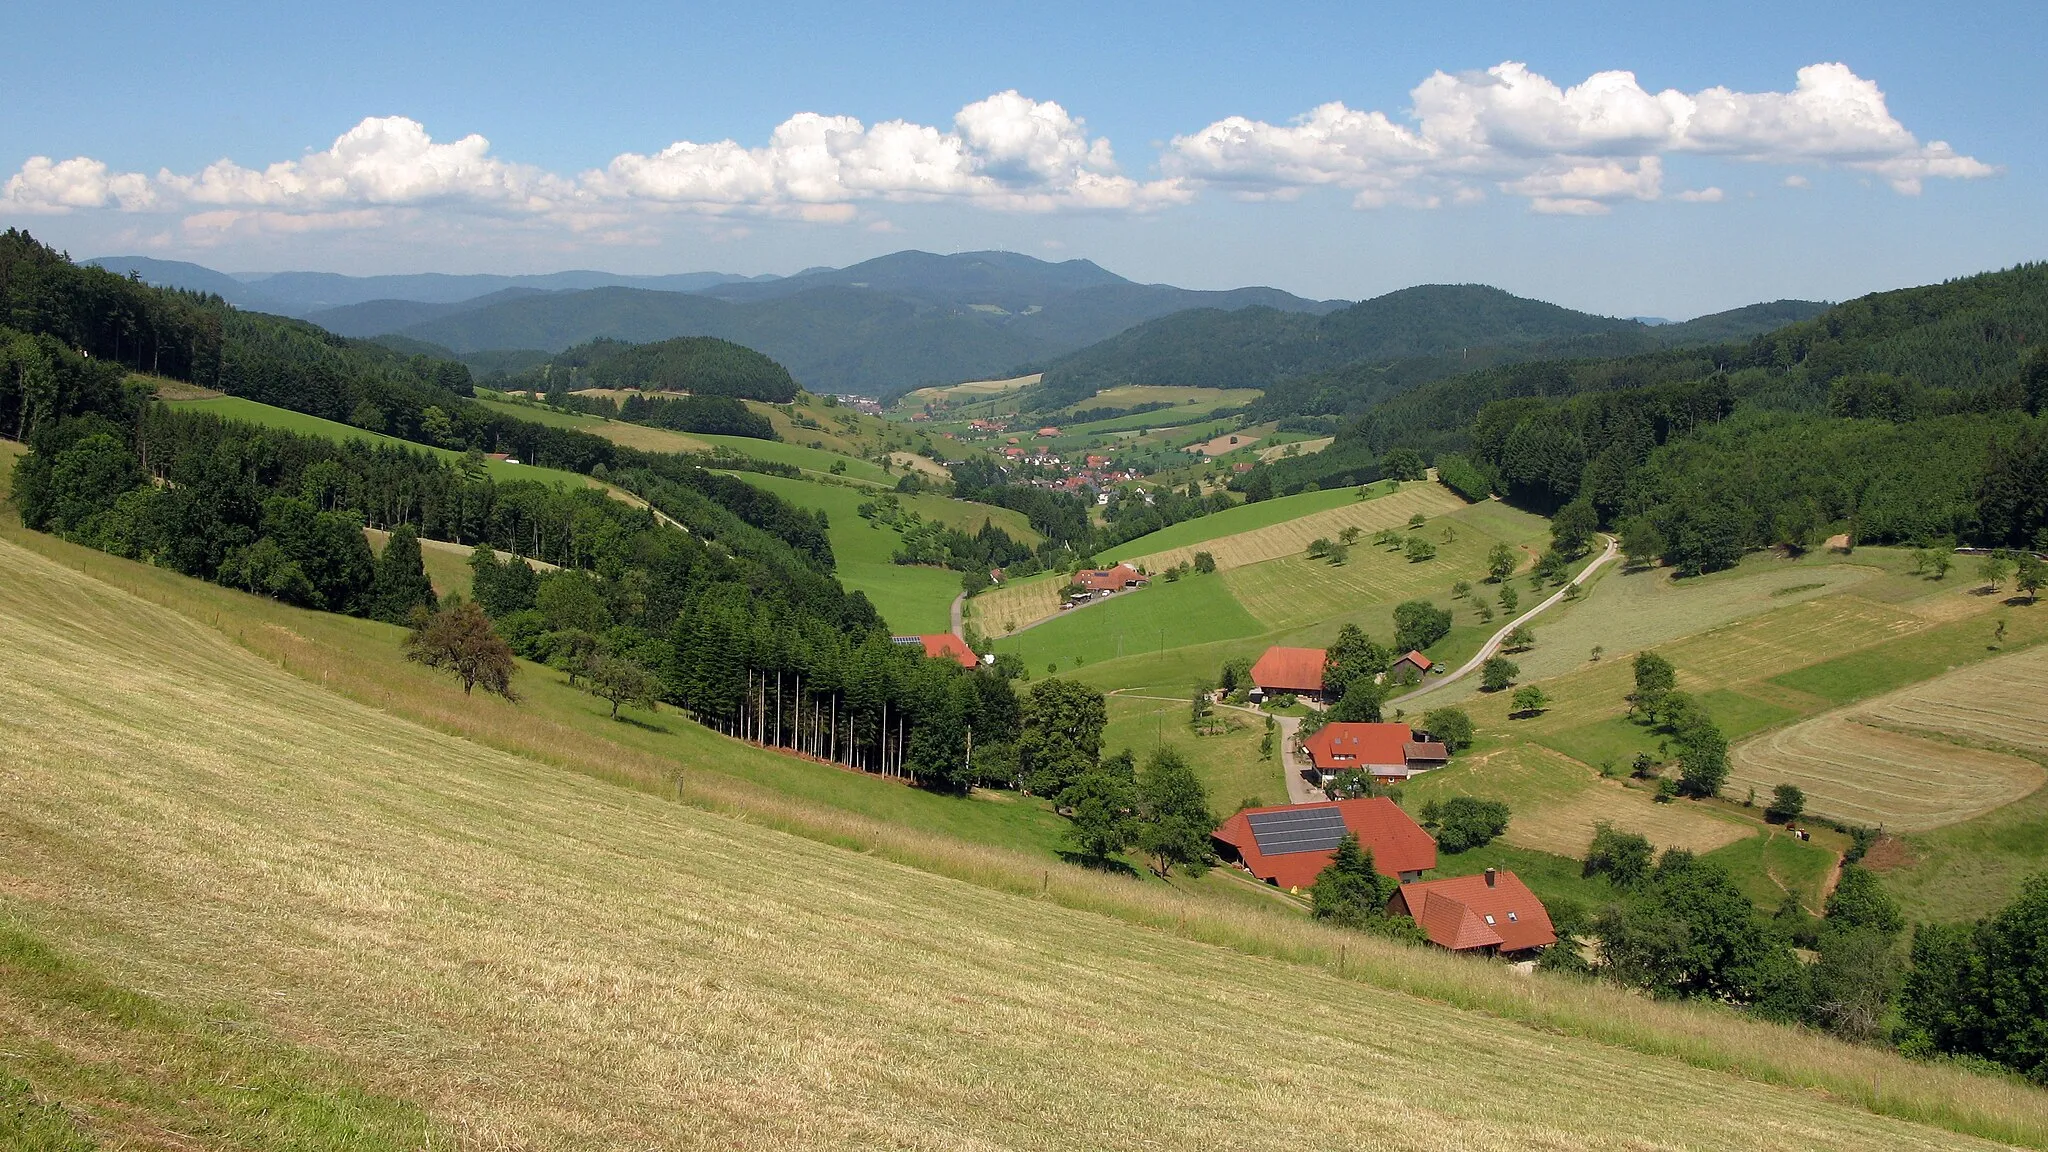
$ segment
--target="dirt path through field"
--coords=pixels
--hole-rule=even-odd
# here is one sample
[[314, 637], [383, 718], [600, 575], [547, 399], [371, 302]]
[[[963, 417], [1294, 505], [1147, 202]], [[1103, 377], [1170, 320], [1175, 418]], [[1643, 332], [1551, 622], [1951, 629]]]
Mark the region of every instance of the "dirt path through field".
[[1401, 705], [1458, 680], [1479, 668], [1498, 651], [1512, 632], [1563, 600], [1573, 586], [1582, 582], [1618, 555], [1618, 541], [1609, 535], [1605, 549], [1584, 568], [1571, 582], [1531, 609], [1509, 622], [1494, 634], [1470, 660], [1453, 672], [1439, 679], [1426, 683], [1409, 693], [1386, 702], [1387, 707]]

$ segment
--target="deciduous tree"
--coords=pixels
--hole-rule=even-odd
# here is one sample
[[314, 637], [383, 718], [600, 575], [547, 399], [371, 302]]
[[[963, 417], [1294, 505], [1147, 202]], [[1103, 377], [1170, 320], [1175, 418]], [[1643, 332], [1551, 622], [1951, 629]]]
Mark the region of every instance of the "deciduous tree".
[[511, 686], [516, 667], [512, 653], [482, 610], [473, 602], [463, 602], [423, 617], [405, 641], [406, 657], [429, 667], [447, 670], [461, 680], [466, 696], [478, 685], [508, 700], [518, 699]]

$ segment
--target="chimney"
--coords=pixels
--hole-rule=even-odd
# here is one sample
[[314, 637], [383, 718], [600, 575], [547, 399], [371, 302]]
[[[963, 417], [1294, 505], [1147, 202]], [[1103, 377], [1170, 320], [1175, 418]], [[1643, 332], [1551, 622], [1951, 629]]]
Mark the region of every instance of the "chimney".
[[1491, 888], [1496, 886], [1497, 875], [1497, 871], [1494, 867], [1489, 867], [1484, 871], [1485, 882], [1487, 887]]

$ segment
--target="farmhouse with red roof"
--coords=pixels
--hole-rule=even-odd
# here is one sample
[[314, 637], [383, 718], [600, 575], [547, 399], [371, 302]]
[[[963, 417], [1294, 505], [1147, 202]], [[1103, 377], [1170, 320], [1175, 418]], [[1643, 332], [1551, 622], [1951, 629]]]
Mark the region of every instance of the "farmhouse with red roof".
[[1092, 593], [1116, 592], [1128, 588], [1141, 586], [1148, 583], [1148, 578], [1128, 564], [1120, 563], [1108, 569], [1082, 570], [1076, 573], [1072, 582]]
[[906, 645], [918, 644], [922, 646], [927, 657], [954, 660], [967, 669], [979, 666], [979, 659], [960, 637], [950, 633], [891, 637], [894, 643]]
[[1556, 942], [1557, 937], [1546, 908], [1513, 872], [1488, 868], [1483, 874], [1404, 883], [1388, 904], [1388, 915], [1407, 915], [1419, 924], [1432, 942], [1450, 951], [1473, 951], [1517, 957], [1528, 956]]
[[1378, 797], [1313, 804], [1272, 806], [1245, 809], [1230, 817], [1211, 835], [1225, 861], [1237, 863], [1258, 878], [1286, 889], [1307, 888], [1333, 859], [1336, 847], [1346, 832], [1356, 836], [1361, 847], [1372, 851], [1377, 872], [1405, 883], [1419, 880], [1423, 872], [1435, 867], [1437, 850], [1434, 840], [1390, 798]]
[[1318, 774], [1325, 779], [1344, 771], [1361, 770], [1383, 780], [1404, 780], [1416, 773], [1441, 766], [1449, 761], [1449, 750], [1441, 743], [1420, 738], [1406, 723], [1338, 722], [1327, 724], [1302, 742], [1302, 748], [1310, 757]]
[[1257, 690], [1254, 694], [1255, 703], [1267, 697], [1284, 693], [1321, 699], [1326, 652], [1322, 649], [1273, 646], [1268, 648], [1251, 669], [1251, 677]]

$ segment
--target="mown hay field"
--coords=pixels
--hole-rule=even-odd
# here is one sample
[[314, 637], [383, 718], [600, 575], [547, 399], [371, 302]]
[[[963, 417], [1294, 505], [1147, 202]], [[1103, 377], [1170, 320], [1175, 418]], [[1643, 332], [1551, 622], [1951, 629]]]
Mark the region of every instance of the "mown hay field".
[[979, 593], [967, 602], [967, 613], [983, 632], [993, 637], [1000, 636], [1056, 614], [1061, 602], [1060, 593], [1069, 581], [1065, 573], [1048, 573], [1007, 582], [1001, 586]]
[[[1220, 571], [1305, 552], [1310, 541], [1324, 537], [1334, 541], [1343, 529], [1354, 526], [1364, 532], [1366, 544], [1373, 533], [1384, 528], [1404, 528], [1412, 516], [1418, 513], [1432, 519], [1466, 506], [1462, 500], [1438, 484], [1418, 483], [1393, 493], [1366, 500], [1355, 500], [1335, 507], [1247, 531], [1137, 555], [1133, 561], [1155, 572], [1182, 562], [1191, 562], [1197, 550], [1211, 553]], [[1140, 541], [1116, 550], [1118, 558], [1127, 558]]]
[[1429, 801], [1461, 794], [1506, 801], [1513, 815], [1503, 838], [1508, 844], [1576, 859], [1584, 856], [1598, 822], [1608, 822], [1622, 830], [1643, 835], [1659, 848], [1676, 847], [1704, 854], [1755, 834], [1754, 826], [1695, 805], [1655, 804], [1649, 793], [1600, 776], [1582, 764], [1549, 749], [1534, 744], [1517, 744], [1457, 757], [1452, 764], [1412, 779], [1404, 788], [1403, 804], [1417, 813]]
[[1808, 810], [1819, 815], [1889, 830], [1917, 831], [1962, 821], [2025, 797], [2044, 782], [2041, 765], [2009, 754], [1959, 746], [1860, 723], [1852, 715], [1829, 713], [1749, 740], [1731, 751], [1730, 787], [1736, 792], [1750, 785], [1766, 796], [1778, 783], [1795, 783], [1805, 792]]
[[1732, 782], [1766, 791], [1784, 781], [1801, 786], [1813, 811], [1846, 820], [1904, 831], [1919, 831], [1967, 820], [2027, 796], [2048, 780], [2040, 763], [1996, 748], [2048, 753], [2048, 646], [1980, 663], [1845, 709], [1829, 712], [1738, 745], [1731, 754]]
[[[286, 674], [179, 617], [7, 544], [0, 548], [0, 754], [0, 818], [11, 852], [0, 900], [21, 925], [163, 1005], [248, 1021], [222, 1033], [228, 1045], [274, 1035], [369, 1091], [416, 1107], [460, 1145], [478, 1147], [1300, 1148], [1985, 1147], [1969, 1138], [1662, 1057], [1620, 1049], [946, 879], [562, 772], [360, 707]], [[70, 1014], [43, 1003], [7, 1004], [9, 1062], [39, 1098], [67, 1083], [20, 1058], [25, 1050], [127, 1066], [130, 1078], [164, 1074], [129, 1051], [79, 1051]], [[96, 1136], [150, 1129], [106, 1093], [70, 1092], [52, 1099]]]
[[[1352, 613], [1367, 604], [1386, 603], [1434, 595], [1448, 602], [1451, 585], [1461, 579], [1477, 583], [1485, 576], [1487, 552], [1502, 541], [1517, 546], [1542, 536], [1545, 522], [1535, 516], [1467, 516], [1484, 506], [1471, 506], [1432, 519], [1415, 533], [1437, 549], [1434, 559], [1411, 562], [1400, 549], [1375, 545], [1369, 533], [1351, 547], [1345, 564], [1337, 565], [1299, 553], [1228, 569], [1224, 579], [1239, 602], [1269, 629], [1297, 628]], [[1491, 588], [1478, 584], [1475, 596], [1488, 598]], [[1463, 603], [1452, 606], [1461, 617], [1471, 614]]]

